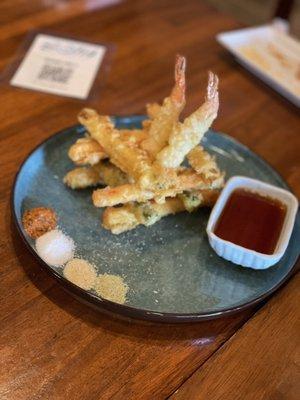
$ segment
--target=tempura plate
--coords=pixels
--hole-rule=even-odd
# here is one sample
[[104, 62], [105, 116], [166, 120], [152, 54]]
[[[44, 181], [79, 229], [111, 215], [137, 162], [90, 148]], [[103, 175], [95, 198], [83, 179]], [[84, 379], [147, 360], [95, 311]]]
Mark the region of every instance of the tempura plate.
[[[31, 251], [40, 262], [69, 292], [93, 306], [127, 316], [164, 322], [183, 322], [214, 318], [233, 313], [257, 303], [278, 288], [291, 273], [299, 254], [300, 228], [300, 218], [298, 213], [295, 227], [287, 252], [279, 263], [267, 270], [257, 271], [237, 266], [218, 257], [209, 246], [205, 231], [209, 213], [209, 209], [201, 209], [195, 213], [183, 213], [165, 218], [148, 228], [143, 226], [120, 235], [114, 235], [102, 228], [100, 222], [101, 210], [94, 207], [91, 201], [91, 190], [73, 191], [64, 186], [62, 178], [73, 166], [67, 155], [68, 148], [75, 140], [83, 135], [83, 128], [77, 125], [64, 130], [47, 139], [31, 153], [21, 167], [14, 184], [13, 193], [13, 213], [18, 230]], [[99, 272], [121, 275], [130, 288], [127, 304], [121, 305], [102, 299], [91, 291], [82, 290], [65, 279], [62, 274], [63, 269], [49, 266], [40, 259], [35, 250], [34, 243], [26, 234], [22, 227], [21, 218], [24, 211], [37, 206], [53, 207], [59, 216], [59, 227], [76, 241], [77, 255], [93, 263]], [[264, 161], [245, 147], [228, 136], [211, 131], [205, 137], [203, 144], [208, 151], [215, 155], [221, 168], [225, 170], [227, 178], [234, 175], [243, 175], [257, 178], [284, 188], [288, 188], [281, 177]], [[144, 116], [116, 117], [118, 127], [129, 128], [139, 127]]]

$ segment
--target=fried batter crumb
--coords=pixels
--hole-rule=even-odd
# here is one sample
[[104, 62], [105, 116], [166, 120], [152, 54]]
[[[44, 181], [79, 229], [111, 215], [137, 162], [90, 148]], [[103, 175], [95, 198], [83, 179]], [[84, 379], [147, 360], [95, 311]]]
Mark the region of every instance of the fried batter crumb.
[[31, 238], [35, 239], [52, 230], [57, 226], [57, 216], [54, 210], [50, 208], [42, 207], [39, 207], [24, 211], [22, 221], [24, 229]]

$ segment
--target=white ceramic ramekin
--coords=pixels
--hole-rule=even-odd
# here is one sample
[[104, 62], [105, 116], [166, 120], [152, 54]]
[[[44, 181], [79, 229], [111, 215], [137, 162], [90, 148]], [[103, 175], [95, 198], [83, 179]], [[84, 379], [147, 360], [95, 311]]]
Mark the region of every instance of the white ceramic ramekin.
[[[207, 232], [210, 245], [216, 252], [220, 256], [236, 264], [255, 269], [265, 269], [273, 265], [279, 261], [285, 252], [292, 232], [298, 207], [298, 201], [294, 195], [288, 191], [255, 179], [239, 176], [235, 176], [228, 180], [213, 209], [210, 216], [207, 227]], [[286, 205], [287, 210], [281, 233], [276, 247], [274, 253], [270, 255], [257, 252], [243, 247], [222, 239], [213, 233], [217, 221], [222, 212], [227, 201], [232, 192], [238, 188], [244, 188], [277, 199]]]

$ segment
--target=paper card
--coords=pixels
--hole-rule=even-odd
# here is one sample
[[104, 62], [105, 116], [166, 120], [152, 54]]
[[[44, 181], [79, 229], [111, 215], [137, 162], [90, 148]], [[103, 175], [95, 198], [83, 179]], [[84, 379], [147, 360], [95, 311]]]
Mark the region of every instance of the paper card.
[[10, 81], [11, 85], [64, 96], [86, 99], [89, 94], [97, 73], [106, 53], [106, 48], [105, 46], [69, 39], [39, 33], [34, 39], [30, 47], [14, 75]]

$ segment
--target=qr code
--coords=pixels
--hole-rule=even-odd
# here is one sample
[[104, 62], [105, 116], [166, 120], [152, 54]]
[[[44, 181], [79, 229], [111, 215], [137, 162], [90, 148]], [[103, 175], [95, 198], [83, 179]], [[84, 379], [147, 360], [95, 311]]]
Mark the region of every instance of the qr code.
[[52, 82], [63, 83], [68, 83], [69, 80], [73, 72], [73, 69], [64, 67], [51, 65], [47, 64], [44, 64], [41, 69], [38, 75], [38, 79]]

